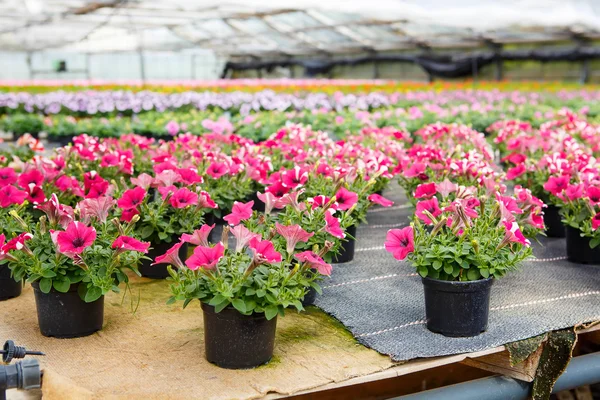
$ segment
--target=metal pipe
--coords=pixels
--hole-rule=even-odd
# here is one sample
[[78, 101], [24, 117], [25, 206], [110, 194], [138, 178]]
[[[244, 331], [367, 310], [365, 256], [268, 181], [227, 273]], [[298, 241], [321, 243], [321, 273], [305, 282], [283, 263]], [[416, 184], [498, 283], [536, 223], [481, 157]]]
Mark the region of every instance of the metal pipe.
[[[405, 396], [397, 397], [398, 400], [425, 400], [438, 399], [451, 400], [455, 399], [466, 400], [479, 400], [483, 398], [487, 400], [523, 400], [528, 399], [532, 384], [503, 376], [493, 376], [417, 393]], [[573, 358], [565, 371], [558, 379], [553, 389], [554, 393], [600, 382], [600, 352], [598, 352]]]

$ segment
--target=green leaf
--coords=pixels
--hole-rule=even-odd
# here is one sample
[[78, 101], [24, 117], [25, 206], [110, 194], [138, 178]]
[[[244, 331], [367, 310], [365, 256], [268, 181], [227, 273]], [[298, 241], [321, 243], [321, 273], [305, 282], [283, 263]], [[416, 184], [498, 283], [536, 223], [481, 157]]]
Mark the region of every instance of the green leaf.
[[448, 264], [444, 266], [444, 272], [445, 272], [450, 275], [450, 273], [451, 275], [454, 269], [452, 265], [448, 265]]
[[52, 278], [57, 276], [55, 272], [51, 270], [47, 269], [46, 269], [42, 271], [42, 276], [45, 278]]
[[168, 237], [167, 233], [163, 232], [159, 232], [158, 235], [159, 239], [163, 241], [167, 239], [169, 236]]
[[432, 265], [435, 270], [438, 270], [442, 267], [442, 263], [438, 260], [437, 260], [433, 262]]
[[63, 278], [61, 279], [54, 279], [53, 281], [53, 285], [54, 289], [58, 291], [58, 292], [65, 293], [70, 289], [71, 283], [70, 285], [70, 280], [67, 278]]
[[47, 294], [49, 293], [52, 287], [52, 280], [47, 278], [42, 278], [39, 283], [40, 290], [44, 293]]
[[427, 267], [424, 266], [420, 266], [417, 268], [417, 272], [423, 277], [427, 277], [428, 273], [428, 271]]
[[479, 271], [481, 275], [482, 276], [487, 279], [490, 275], [490, 273], [488, 269], [480, 269], [480, 271]]
[[469, 269], [467, 273], [467, 278], [471, 281], [478, 280], [480, 277], [480, 273], [478, 269], [474, 268], [470, 269]]
[[147, 225], [143, 227], [140, 233], [140, 234], [142, 238], [146, 238], [150, 236], [154, 233], [154, 230], [152, 226], [148, 225]]
[[215, 312], [217, 313], [221, 311], [229, 305], [231, 303], [227, 300], [226, 300], [221, 303], [216, 305], [215, 308]]
[[600, 245], [600, 237], [596, 237], [591, 240], [589, 244], [591, 249], [593, 249]]
[[278, 312], [278, 307], [276, 306], [270, 305], [272, 306], [268, 306], [265, 310], [265, 315], [268, 321], [269, 320], [270, 320], [277, 316]]
[[90, 303], [99, 299], [102, 295], [102, 291], [99, 287], [93, 286], [90, 288], [88, 288], [87, 292], [86, 292], [84, 300], [86, 303]]
[[244, 301], [240, 299], [234, 299], [232, 303], [232, 304], [236, 310], [243, 314], [246, 313], [246, 306]]

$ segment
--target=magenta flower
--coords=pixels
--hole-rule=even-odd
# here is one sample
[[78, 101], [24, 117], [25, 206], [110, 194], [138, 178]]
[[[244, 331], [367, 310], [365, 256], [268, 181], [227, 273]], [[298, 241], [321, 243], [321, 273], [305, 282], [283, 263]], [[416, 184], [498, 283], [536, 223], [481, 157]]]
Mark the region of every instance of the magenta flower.
[[170, 204], [175, 208], [184, 208], [192, 205], [196, 205], [198, 201], [198, 195], [186, 188], [181, 188], [174, 192], [170, 199]]
[[565, 191], [565, 193], [568, 199], [572, 201], [582, 198], [584, 194], [584, 185], [582, 184], [572, 184], [574, 185], [569, 185]]
[[508, 169], [507, 171], [506, 178], [509, 180], [513, 180], [522, 175], [526, 172], [526, 169], [524, 164], [520, 164], [516, 166]]
[[418, 218], [427, 224], [431, 224], [433, 223], [429, 217], [429, 216], [424, 213], [424, 211], [428, 211], [434, 217], [439, 216], [442, 212], [439, 207], [438, 199], [434, 197], [433, 199], [420, 201], [416, 204], [416, 211], [415, 213]]
[[594, 205], [600, 203], [600, 188], [592, 186], [587, 189], [587, 196], [589, 199], [591, 204]]
[[404, 260], [408, 254], [414, 251], [414, 241], [413, 228], [409, 226], [401, 229], [392, 229], [387, 232], [385, 246], [386, 251], [390, 252], [396, 260]]
[[113, 198], [109, 197], [100, 197], [95, 199], [84, 199], [78, 203], [77, 207], [80, 211], [80, 217], [86, 221], [90, 221], [91, 217], [95, 217], [99, 222], [105, 223], [108, 217], [110, 209], [117, 203]]
[[51, 226], [59, 225], [65, 229], [72, 222], [74, 218], [74, 214], [73, 209], [69, 206], [60, 204], [58, 198], [54, 192], [51, 196], [50, 200], [42, 204], [35, 206], [35, 208], [40, 210], [44, 212], [47, 216], [49, 222]]
[[530, 246], [530, 240], [526, 239], [520, 230], [518, 225], [515, 221], [511, 222], [503, 221], [503, 223], [505, 230], [505, 237], [503, 242], [514, 242], [519, 243], [526, 246]]
[[117, 154], [109, 153], [110, 154], [106, 154], [102, 157], [100, 167], [105, 168], [116, 166], [120, 165], [120, 158]]
[[307, 242], [314, 234], [313, 232], [309, 233], [303, 229], [298, 225], [293, 225], [287, 226], [281, 225], [276, 221], [276, 229], [279, 234], [285, 238], [287, 246], [286, 250], [288, 254], [292, 254], [298, 242]]
[[229, 169], [225, 163], [219, 162], [214, 162], [207, 168], [206, 173], [214, 179], [218, 179], [229, 172]]
[[158, 187], [158, 191], [161, 196], [161, 197], [164, 201], [169, 195], [175, 193], [173, 192], [177, 191], [177, 187], [173, 185], [169, 185], [171, 186], [164, 186]]
[[528, 217], [525, 221], [528, 224], [538, 229], [544, 229], [544, 222], [542, 214], [538, 214], [531, 212]]
[[292, 189], [305, 184], [308, 180], [308, 170], [295, 165], [294, 169], [283, 172], [281, 176], [281, 180], [283, 185]]
[[562, 192], [564, 190], [568, 187], [570, 179], [568, 175], [563, 175], [559, 177], [550, 177], [547, 182], [542, 187], [547, 191], [556, 196], [559, 196]]
[[209, 194], [205, 191], [201, 191], [199, 195], [198, 202], [198, 206], [201, 208], [206, 208], [217, 209], [218, 205], [213, 201]]
[[246, 220], [252, 216], [254, 201], [251, 201], [247, 203], [242, 203], [235, 201], [233, 205], [231, 214], [228, 215], [223, 218], [226, 221], [231, 225], [235, 225], [239, 224], [242, 220]]
[[181, 182], [185, 184], [186, 185], [191, 185], [203, 182], [203, 178], [199, 175], [198, 175], [197, 171], [191, 168], [181, 168], [177, 170], [177, 171], [181, 177]]
[[180, 130], [180, 126], [176, 121], [172, 120], [166, 124], [165, 129], [166, 129], [168, 134], [172, 136], [175, 136]]
[[404, 171], [404, 176], [407, 178], [412, 178], [421, 176], [425, 171], [427, 166], [424, 163], [418, 162], [413, 163], [408, 169]]
[[185, 267], [185, 266], [179, 255], [180, 249], [184, 242], [180, 241], [174, 245], [164, 254], [155, 258], [155, 260], [151, 265], [164, 264], [169, 264], [175, 267], [180, 269]]
[[265, 213], [269, 215], [272, 211], [279, 198], [277, 197], [273, 194], [269, 192], [265, 191], [265, 193], [263, 193], [257, 192], [257, 195], [258, 199], [262, 201], [265, 205]]
[[239, 224], [232, 228], [230, 231], [236, 239], [236, 252], [240, 252], [250, 241], [252, 239], [260, 236], [259, 234], [252, 232], [243, 225]]
[[295, 254], [294, 256], [298, 261], [306, 263], [309, 267], [318, 271], [321, 275], [330, 276], [332, 271], [332, 266], [324, 261], [322, 258], [315, 253], [311, 251], [305, 251], [300, 253]]
[[209, 246], [208, 242], [208, 238], [212, 230], [215, 226], [215, 224], [209, 225], [204, 224], [199, 230], [195, 230], [192, 234], [183, 234], [180, 241], [189, 243], [198, 246], [202, 246], [207, 247]]
[[140, 214], [138, 210], [134, 208], [134, 209], [127, 210], [123, 210], [121, 216], [121, 221], [128, 222], [132, 222], [130, 221], [134, 218], [133, 217]]
[[436, 194], [437, 189], [436, 188], [436, 184], [433, 182], [429, 183], [427, 183], [419, 184], [416, 189], [414, 195], [414, 197], [418, 199], [420, 198], [424, 198], [428, 199], [432, 197]]
[[600, 213], [597, 213], [592, 219], [592, 228], [593, 230], [597, 230], [600, 226]]
[[111, 247], [114, 249], [121, 249], [131, 251], [135, 251], [143, 253], [147, 253], [150, 243], [140, 241], [134, 238], [127, 236], [120, 236], [116, 238]]
[[151, 186], [154, 182], [154, 178], [150, 175], [146, 173], [142, 173], [136, 178], [134, 177], [130, 178], [131, 183], [138, 187], [142, 188], [142, 189], [146, 190], [151, 187]]
[[14, 170], [14, 169], [7, 167], [3, 168], [0, 168], [0, 187], [11, 185], [17, 182], [18, 177]]
[[[329, 197], [322, 195], [318, 195], [313, 198], [309, 198], [308, 201], [311, 205], [311, 209], [315, 209], [319, 207], [324, 207], [329, 203], [331, 199]], [[330, 208], [336, 210], [337, 206], [333, 203]]]
[[32, 239], [33, 235], [30, 233], [22, 233], [12, 239], [2, 246], [1, 253], [7, 253], [12, 250], [19, 250], [23, 249], [26, 241]]
[[374, 203], [384, 207], [391, 207], [394, 203], [393, 201], [389, 200], [378, 194], [375, 193], [368, 196], [368, 200]]
[[124, 192], [121, 198], [117, 201], [117, 205], [124, 210], [128, 210], [135, 209], [142, 203], [147, 193], [146, 190], [140, 187], [135, 187], [137, 188], [130, 189]]
[[83, 223], [76, 221], [72, 221], [68, 226], [66, 230], [58, 233], [57, 238], [56, 236], [60, 252], [70, 257], [82, 253], [87, 247], [91, 246], [96, 238], [96, 230], [92, 227], [86, 227]]
[[347, 210], [353, 207], [357, 203], [358, 199], [358, 194], [353, 192], [349, 191], [343, 187], [338, 190], [338, 191], [335, 195], [336, 201], [338, 205], [338, 210]]
[[194, 250], [193, 255], [188, 258], [185, 263], [190, 270], [196, 270], [200, 268], [210, 270], [214, 269], [223, 256], [224, 254], [224, 245], [220, 242], [213, 247], [197, 246]]
[[8, 185], [0, 188], [0, 207], [5, 208], [15, 204], [21, 204], [28, 198], [28, 193], [24, 191], [20, 190], [15, 187], [11, 185]]
[[282, 261], [282, 257], [280, 253], [275, 250], [272, 242], [267, 240], [261, 240], [259, 234], [250, 240], [249, 244], [249, 248], [253, 251], [256, 264], [271, 263], [277, 263]]
[[333, 216], [329, 212], [325, 212], [325, 220], [326, 222], [325, 231], [335, 237], [342, 239], [346, 236], [344, 231], [341, 227], [339, 219]]
[[102, 180], [102, 181], [95, 183], [92, 184], [87, 192], [85, 196], [85, 198], [96, 198], [109, 195], [108, 194], [108, 190], [109, 192], [110, 185], [108, 181]]
[[37, 169], [33, 169], [29, 171], [21, 174], [18, 179], [18, 184], [23, 188], [27, 188], [31, 185], [35, 186], [39, 186], [44, 182], [44, 177], [42, 173]]
[[181, 176], [175, 170], [167, 169], [157, 174], [154, 181], [154, 185], [161, 186], [171, 186], [181, 181]]
[[32, 203], [35, 204], [39, 204], [43, 203], [47, 200], [44, 193], [42, 188], [39, 186], [30, 186], [28, 189], [28, 195], [27, 200]]

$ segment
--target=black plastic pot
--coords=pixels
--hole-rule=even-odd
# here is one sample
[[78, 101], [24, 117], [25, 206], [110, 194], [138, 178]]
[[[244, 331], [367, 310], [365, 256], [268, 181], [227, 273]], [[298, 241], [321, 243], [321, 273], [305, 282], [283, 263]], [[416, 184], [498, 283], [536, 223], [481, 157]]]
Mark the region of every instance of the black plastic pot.
[[[356, 240], [354, 239], [348, 238], [348, 240], [342, 242], [340, 252], [337, 256], [334, 256], [333, 263], [343, 263], [348, 262], [353, 260], [355, 251], [355, 244]], [[356, 238], [356, 226], [352, 225], [347, 229], [346, 233], [353, 238]]]
[[53, 136], [52, 138], [48, 138], [53, 142], [59, 143], [63, 147], [68, 145], [72, 142], [75, 135], [63, 135], [59, 136]]
[[39, 326], [42, 335], [49, 337], [64, 338], [72, 338], [88, 336], [102, 329], [104, 313], [104, 295], [92, 303], [87, 303], [81, 299], [77, 291], [79, 284], [72, 285], [67, 293], [62, 293], [53, 289], [47, 294], [43, 293], [39, 288], [39, 282], [33, 282], [32, 286], [34, 290]]
[[590, 237], [580, 237], [580, 231], [567, 225], [566, 230], [566, 249], [568, 260], [574, 262], [582, 264], [595, 264], [600, 265], [600, 246], [593, 249], [590, 248]]
[[248, 201], [254, 201], [254, 203], [252, 209], [260, 213], [264, 213], [265, 211], [265, 203], [261, 200], [258, 197], [257, 193], [255, 192], [249, 197]]
[[[210, 225], [215, 224], [215, 226], [209, 235], [208, 240], [211, 243], [215, 244], [221, 241], [222, 235], [223, 227], [227, 225], [227, 222], [221, 217], [217, 217], [212, 214], [208, 214], [206, 218], [205, 217], [206, 222], [205, 223]], [[222, 214], [225, 215], [227, 214]]]
[[18, 282], [14, 280], [11, 276], [11, 272], [9, 268], [5, 266], [0, 266], [0, 301], [6, 300], [17, 297], [21, 294], [23, 285], [22, 281]]
[[[139, 270], [142, 276], [153, 279], [166, 279], [169, 275], [167, 268], [169, 264], [161, 264], [151, 265], [154, 261], [156, 257], [163, 255], [178, 242], [179, 237], [174, 237], [170, 243], [166, 243], [164, 242], [151, 245], [151, 248], [146, 255], [152, 260], [143, 259], [139, 266]], [[188, 244], [184, 243], [180, 248], [179, 252], [179, 256], [184, 263], [187, 258], [188, 252]]]
[[562, 217], [559, 213], [559, 208], [550, 204], [544, 211], [543, 220], [546, 228], [545, 232], [548, 237], [557, 238], [561, 238], [565, 237], [565, 225], [561, 222]]
[[461, 282], [453, 281], [446, 281], [427, 278], [422, 278], [424, 287], [427, 327], [430, 331], [451, 337], [469, 337], [478, 335], [487, 329], [489, 312], [490, 295], [493, 278]]
[[318, 295], [317, 291], [313, 288], [311, 286], [301, 302], [304, 307], [311, 305], [314, 305], [314, 303]]
[[273, 355], [277, 317], [268, 321], [263, 313], [246, 316], [240, 313], [234, 307], [227, 307], [217, 314], [213, 306], [202, 303], [204, 318], [205, 352], [208, 361], [220, 367], [230, 369], [243, 369], [252, 368], [269, 362]]

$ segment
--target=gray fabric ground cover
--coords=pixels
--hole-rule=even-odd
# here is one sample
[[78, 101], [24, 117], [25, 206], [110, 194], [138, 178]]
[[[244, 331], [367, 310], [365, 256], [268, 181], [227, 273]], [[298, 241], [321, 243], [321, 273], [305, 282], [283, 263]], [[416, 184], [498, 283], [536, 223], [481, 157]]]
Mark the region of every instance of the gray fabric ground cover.
[[324, 294], [317, 299], [317, 305], [343, 323], [361, 343], [398, 361], [479, 351], [538, 335], [542, 333], [600, 319], [600, 267], [576, 264], [567, 261], [565, 239], [541, 238], [541, 244], [534, 244], [534, 255], [538, 258], [524, 263], [520, 271], [512, 273], [495, 283], [492, 289], [490, 317], [488, 330], [479, 336], [472, 338], [448, 338], [426, 330], [423, 290], [420, 278], [409, 263], [396, 261], [383, 247], [387, 230], [396, 227], [406, 226], [413, 211], [402, 194], [401, 189], [396, 186], [384, 195], [396, 201], [395, 206], [389, 209], [373, 208], [368, 215], [369, 224], [360, 225], [357, 234], [357, 251], [352, 262], [334, 265], [333, 277], [323, 282]]

